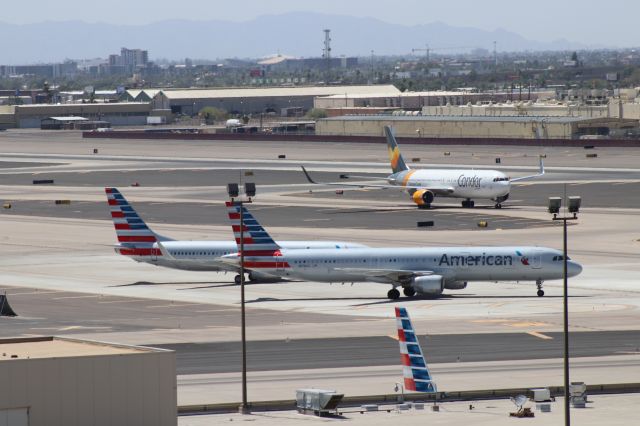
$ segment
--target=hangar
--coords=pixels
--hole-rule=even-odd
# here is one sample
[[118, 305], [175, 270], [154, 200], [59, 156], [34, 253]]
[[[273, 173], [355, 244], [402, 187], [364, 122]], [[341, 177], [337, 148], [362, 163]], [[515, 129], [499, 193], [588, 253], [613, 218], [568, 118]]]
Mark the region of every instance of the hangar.
[[24, 426], [123, 425], [176, 425], [177, 395], [175, 355], [173, 351], [145, 347], [120, 345], [56, 337], [0, 338], [0, 425]]
[[[267, 113], [272, 112], [278, 114], [284, 109], [301, 108], [306, 111], [314, 107], [314, 99], [319, 96], [354, 94], [380, 94], [395, 95], [401, 92], [392, 85], [351, 86], [329, 86], [289, 87], [251, 88], [238, 88], [230, 89], [226, 88], [208, 89], [170, 89], [158, 91], [151, 102], [154, 110], [170, 110], [175, 114], [195, 115], [203, 108], [209, 106], [219, 108], [231, 113], [243, 114]], [[144, 99], [143, 93], [134, 93], [138, 99]]]
[[375, 116], [349, 116], [335, 117], [318, 120], [316, 124], [316, 135], [384, 136], [383, 126], [389, 125], [394, 127], [397, 135], [401, 137], [455, 138], [507, 138], [530, 139], [577, 139], [583, 137], [605, 137], [611, 134], [638, 129], [640, 121], [631, 119], [570, 117], [501, 116], [433, 116], [411, 115], [379, 115]]

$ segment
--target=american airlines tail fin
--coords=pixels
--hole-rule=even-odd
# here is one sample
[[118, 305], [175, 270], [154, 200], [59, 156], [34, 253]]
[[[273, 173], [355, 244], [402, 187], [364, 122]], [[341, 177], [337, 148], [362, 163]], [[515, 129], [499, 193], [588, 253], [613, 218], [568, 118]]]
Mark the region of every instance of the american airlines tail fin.
[[404, 389], [419, 392], [432, 393], [437, 392], [437, 388], [428, 368], [419, 343], [406, 309], [402, 307], [395, 307], [395, 312], [397, 324], [398, 336], [404, 379]]
[[[248, 210], [247, 208], [237, 203], [227, 201], [226, 203], [228, 214], [232, 227], [238, 248], [240, 248], [240, 243], [241, 231], [243, 235], [245, 256], [274, 256], [274, 252], [279, 251], [281, 247], [278, 245]], [[240, 209], [242, 209], [244, 226], [243, 230], [240, 229]]]
[[120, 254], [131, 256], [161, 256], [162, 254], [158, 248], [154, 248], [154, 243], [161, 241], [170, 241], [170, 239], [157, 234], [150, 229], [124, 197], [117, 188], [104, 188], [106, 193], [111, 215], [114, 225], [119, 244], [118, 250]]
[[391, 166], [393, 173], [398, 173], [404, 171], [411, 170], [406, 164], [401, 154], [397, 143], [394, 135], [390, 126], [384, 126], [385, 133], [388, 147], [388, 152]]

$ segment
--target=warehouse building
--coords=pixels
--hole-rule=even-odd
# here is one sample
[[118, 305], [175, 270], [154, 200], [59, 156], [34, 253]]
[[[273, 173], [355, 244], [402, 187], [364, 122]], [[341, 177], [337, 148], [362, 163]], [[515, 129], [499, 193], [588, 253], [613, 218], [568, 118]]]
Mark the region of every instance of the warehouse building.
[[508, 138], [531, 139], [577, 139], [583, 137], [605, 137], [619, 133], [638, 131], [639, 120], [611, 118], [555, 117], [514, 116], [510, 117], [460, 116], [424, 116], [420, 115], [402, 116], [379, 115], [381, 116], [350, 116], [336, 117], [318, 120], [316, 124], [316, 135], [384, 136], [383, 126], [388, 125], [395, 127], [396, 135], [403, 137], [448, 138]]
[[13, 110], [13, 125], [8, 127], [29, 128], [40, 128], [42, 120], [52, 117], [77, 116], [86, 118], [91, 121], [105, 121], [110, 123], [114, 126], [134, 126], [145, 125], [148, 117], [151, 113], [151, 103], [78, 103], [76, 104], [46, 104], [20, 105], [12, 106]]
[[[367, 107], [388, 108], [400, 108], [414, 110], [419, 110], [427, 106], [465, 105], [472, 103], [506, 102], [518, 95], [510, 92], [485, 92], [463, 91], [437, 91], [415, 92], [399, 92], [393, 93], [348, 93], [344, 92], [325, 96], [318, 96], [314, 102], [314, 107], [323, 109], [340, 108], [363, 108]], [[527, 100], [547, 99], [555, 97], [555, 92], [550, 91], [532, 92], [524, 95]]]
[[177, 395], [175, 353], [167, 350], [120, 345], [53, 337], [0, 339], [0, 425], [25, 426], [139, 425], [160, 426], [177, 425]]
[[[329, 86], [291, 87], [216, 89], [197, 89], [163, 90], [156, 93], [152, 101], [153, 109], [160, 110], [170, 110], [175, 114], [195, 115], [203, 108], [209, 106], [219, 108], [234, 114], [250, 114], [269, 113], [280, 114], [282, 110], [288, 110], [292, 108], [299, 108], [306, 111], [314, 107], [314, 101], [315, 97], [339, 94], [343, 95], [372, 94], [379, 93], [394, 96], [401, 92], [393, 85], [359, 86]], [[143, 96], [141, 93], [137, 93], [136, 98]]]

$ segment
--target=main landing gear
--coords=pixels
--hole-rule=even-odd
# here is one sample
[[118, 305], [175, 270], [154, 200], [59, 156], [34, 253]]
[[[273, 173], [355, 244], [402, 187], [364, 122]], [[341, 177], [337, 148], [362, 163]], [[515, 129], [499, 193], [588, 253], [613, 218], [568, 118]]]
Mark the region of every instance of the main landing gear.
[[544, 292], [542, 288], [543, 282], [542, 280], [537, 280], [536, 283], [537, 288], [538, 288], [537, 292], [537, 296], [540, 297], [544, 296]]
[[500, 209], [502, 208], [502, 204], [500, 203], [496, 203], [495, 206], [496, 209]]
[[475, 204], [473, 200], [469, 199], [465, 199], [467, 200], [462, 201], [462, 203], [461, 203], [463, 208], [473, 208]]
[[414, 288], [410, 287], [404, 287], [403, 291], [404, 295], [408, 297], [412, 297], [415, 296], [416, 292]]
[[235, 284], [240, 285], [241, 283], [241, 276], [242, 275], [239, 274], [235, 275], [234, 280]]
[[387, 297], [392, 300], [395, 300], [399, 298], [400, 296], [400, 292], [395, 288], [392, 289], [387, 292]]

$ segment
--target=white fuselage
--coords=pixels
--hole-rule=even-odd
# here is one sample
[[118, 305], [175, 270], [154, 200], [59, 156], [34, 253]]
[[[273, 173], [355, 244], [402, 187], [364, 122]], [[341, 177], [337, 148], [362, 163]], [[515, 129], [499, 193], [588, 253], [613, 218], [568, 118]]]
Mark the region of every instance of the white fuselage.
[[[176, 269], [195, 271], [237, 271], [236, 267], [227, 263], [220, 262], [219, 258], [226, 255], [232, 254], [238, 251], [236, 243], [232, 241], [164, 241], [162, 246], [166, 254], [154, 256], [129, 256], [136, 261]], [[342, 249], [361, 248], [366, 246], [361, 244], [327, 241], [282, 241], [278, 244], [289, 250], [322, 249], [330, 248], [337, 250]], [[154, 242], [153, 249], [160, 249], [159, 245]], [[122, 246], [121, 245], [115, 248], [117, 253]]]
[[434, 190], [433, 192], [438, 196], [474, 199], [489, 199], [496, 200], [509, 194], [511, 187], [509, 177], [503, 173], [495, 170], [444, 169], [414, 170], [416, 169], [391, 175], [387, 179], [390, 184], [413, 187], [419, 187], [427, 189], [440, 188], [451, 188], [451, 191]]
[[[273, 268], [262, 268], [257, 270], [276, 276], [312, 281], [331, 282], [352, 282], [373, 281], [395, 284], [384, 276], [384, 271], [413, 271], [417, 273], [425, 272], [444, 277], [445, 282], [472, 281], [533, 281], [563, 278], [563, 268], [562, 253], [558, 250], [541, 247], [439, 247], [437, 248], [367, 248], [346, 250], [342, 251], [329, 249], [311, 250], [282, 250]], [[581, 265], [568, 260], [568, 276], [578, 275], [582, 269]]]

